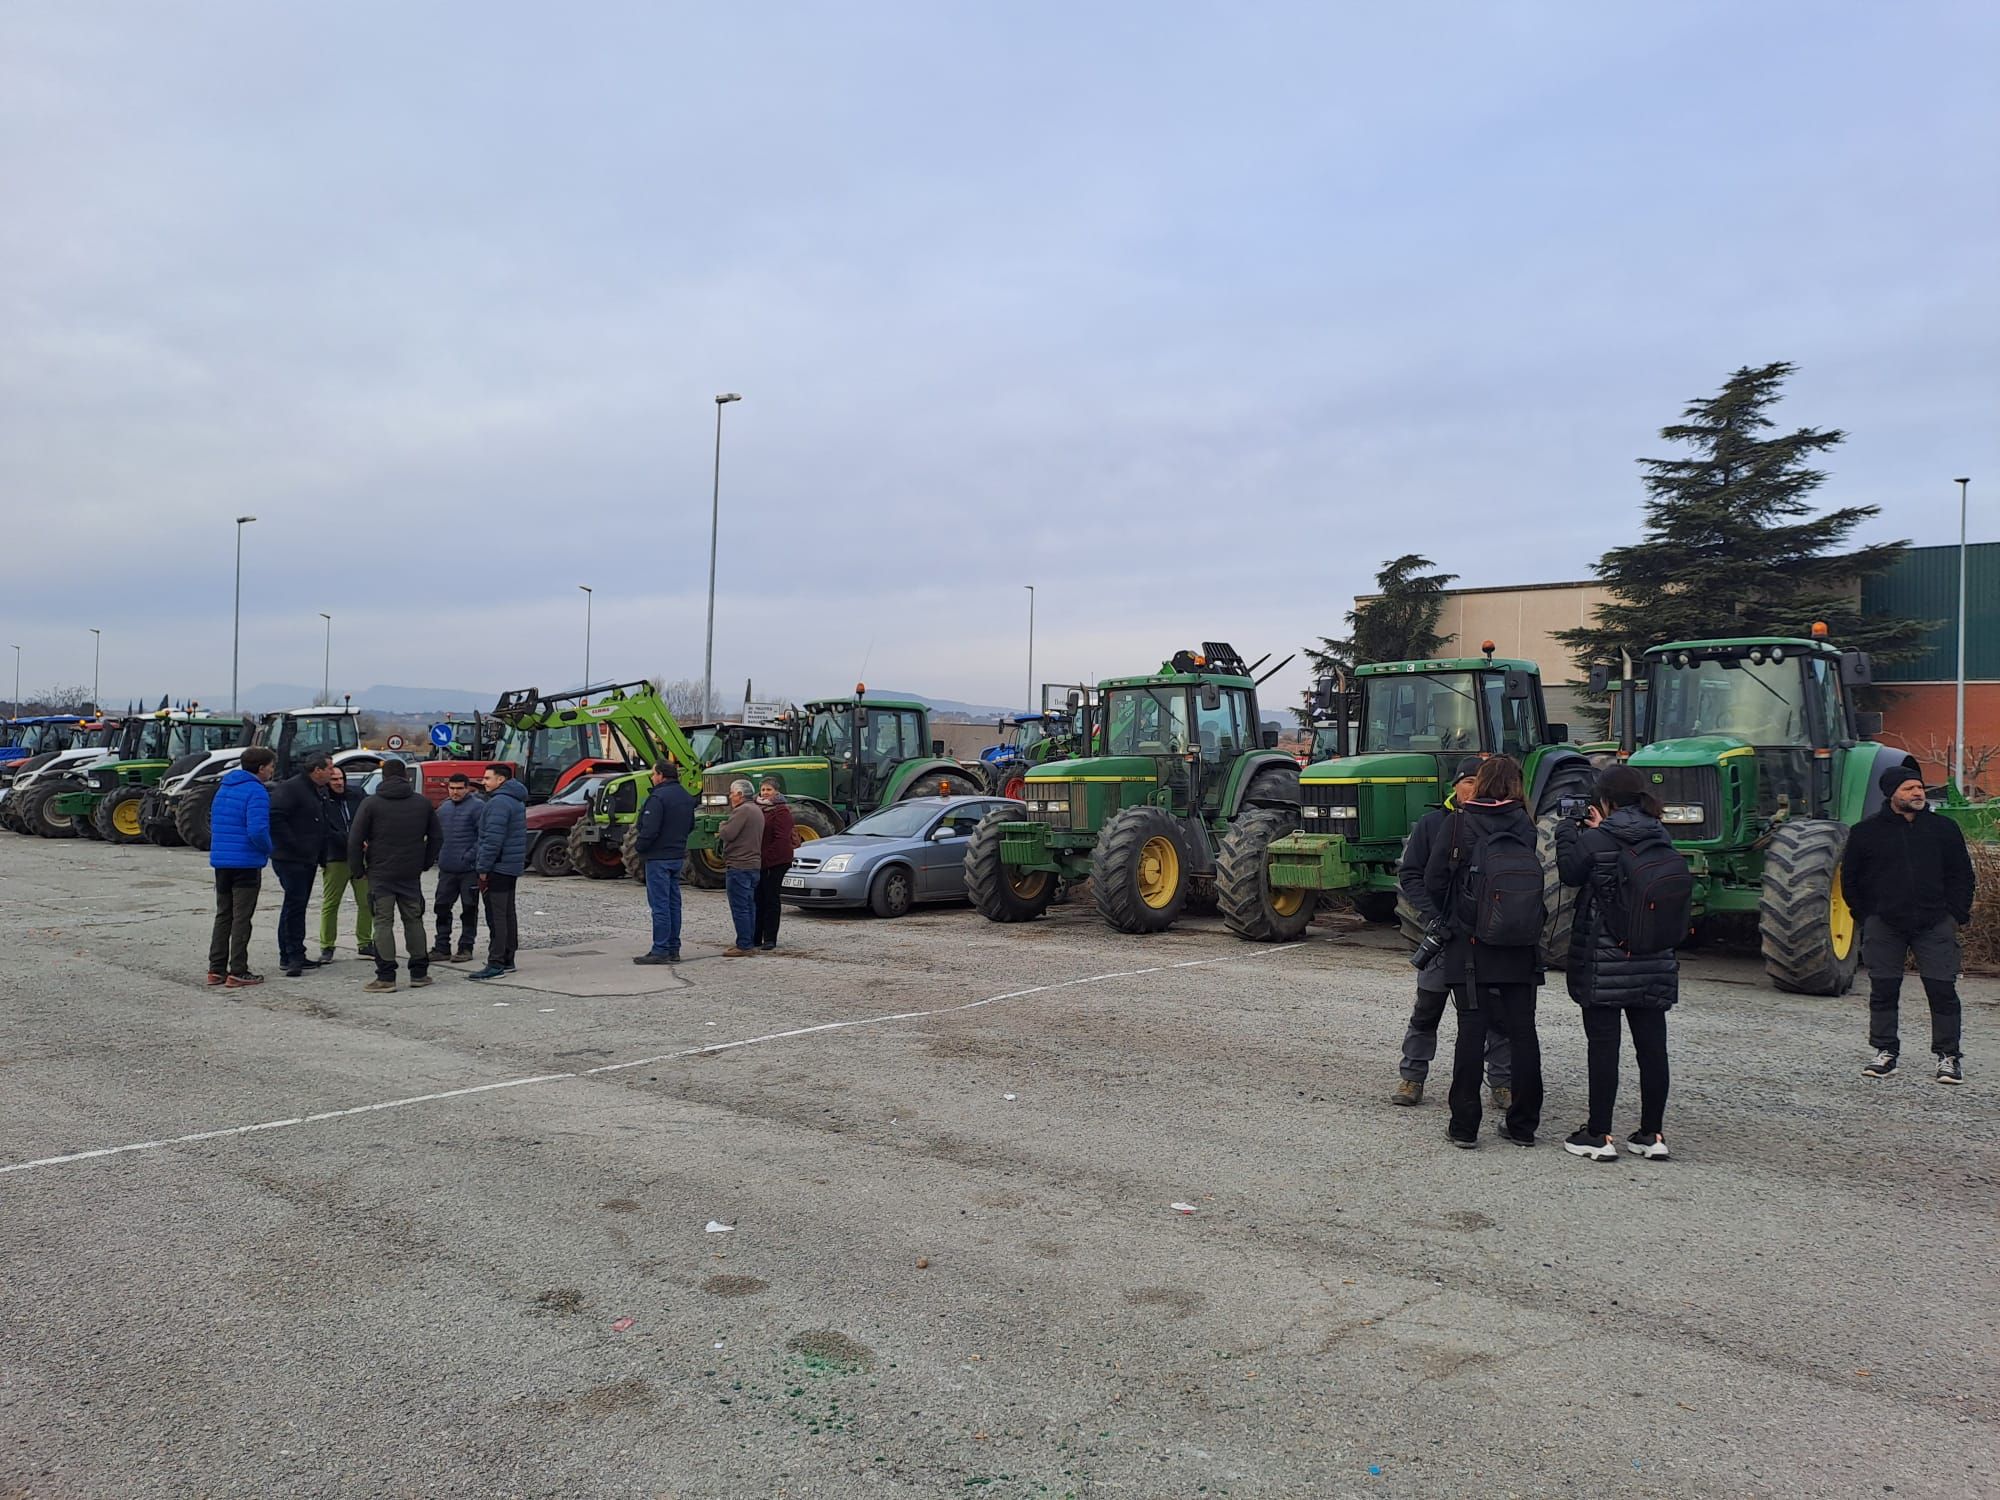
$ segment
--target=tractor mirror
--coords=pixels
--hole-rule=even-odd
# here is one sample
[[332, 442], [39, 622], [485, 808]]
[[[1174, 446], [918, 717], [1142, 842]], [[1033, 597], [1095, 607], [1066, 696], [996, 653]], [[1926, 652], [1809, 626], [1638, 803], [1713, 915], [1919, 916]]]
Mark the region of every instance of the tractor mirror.
[[1545, 726], [1545, 743], [1552, 745], [1561, 745], [1567, 743], [1570, 737], [1570, 727], [1567, 723], [1559, 722], [1551, 722]]
[[1588, 689], [1592, 695], [1601, 695], [1608, 691], [1610, 683], [1610, 672], [1608, 667], [1602, 664], [1591, 666], [1588, 676]]
[[1531, 674], [1521, 669], [1509, 669], [1503, 673], [1504, 697], [1513, 701], [1523, 701], [1531, 699], [1533, 695], [1533, 678]]
[[942, 758], [946, 752], [945, 740], [941, 739], [934, 739], [931, 743], [931, 755]]
[[1278, 730], [1267, 729], [1262, 732], [1261, 747], [1268, 750], [1274, 750], [1278, 748], [1280, 735]]
[[1067, 695], [1067, 706], [1073, 714], [1080, 708], [1082, 701], [1082, 696], [1080, 692], [1072, 690]]
[[1203, 711], [1212, 712], [1217, 711], [1221, 705], [1221, 695], [1219, 687], [1213, 683], [1204, 683], [1200, 685], [1199, 697], [1200, 705]]
[[1334, 705], [1336, 685], [1332, 678], [1321, 678], [1314, 683], [1312, 705], [1315, 715], [1323, 717], [1331, 713]]
[[1852, 687], [1872, 685], [1872, 659], [1868, 653], [1856, 650], [1842, 652], [1840, 663], [1840, 677], [1844, 686]]
[[1855, 729], [1858, 737], [1865, 740], [1873, 740], [1881, 735], [1884, 725], [1884, 715], [1879, 711], [1859, 711], [1854, 714]]

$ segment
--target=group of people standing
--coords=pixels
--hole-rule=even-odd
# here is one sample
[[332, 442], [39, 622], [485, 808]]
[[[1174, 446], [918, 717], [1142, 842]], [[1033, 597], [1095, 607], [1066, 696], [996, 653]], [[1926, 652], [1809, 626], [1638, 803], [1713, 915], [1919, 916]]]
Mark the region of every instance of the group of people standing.
[[[760, 786], [740, 777], [731, 783], [728, 793], [730, 811], [717, 833], [733, 930], [733, 942], [723, 955], [735, 959], [777, 947], [781, 916], [782, 882], [800, 838], [788, 801], [774, 776], [765, 778]], [[648, 952], [633, 959], [634, 964], [673, 964], [681, 961], [682, 896], [680, 886], [696, 812], [695, 798], [681, 783], [679, 765], [670, 759], [651, 768], [649, 793], [639, 815], [633, 850], [644, 865], [648, 904], [652, 919], [652, 943]]]
[[[1461, 1149], [1478, 1146], [1483, 1073], [1504, 1141], [1534, 1146], [1546, 1097], [1535, 1000], [1545, 977], [1538, 936], [1523, 926], [1507, 941], [1482, 941], [1482, 925], [1511, 898], [1504, 892], [1512, 862], [1537, 844], [1519, 765], [1508, 757], [1469, 757], [1457, 766], [1451, 795], [1412, 829], [1399, 870], [1400, 891], [1436, 940], [1422, 946], [1417, 999], [1406, 1027], [1394, 1104], [1420, 1104], [1447, 1001], [1458, 1013], [1446, 1138]], [[1669, 1088], [1667, 1013], [1679, 1001], [1677, 947], [1687, 934], [1692, 882], [1660, 818], [1662, 810], [1639, 771], [1622, 765], [1603, 770], [1582, 813], [1555, 824], [1556, 871], [1563, 885], [1577, 890], [1565, 978], [1586, 1032], [1587, 1120], [1563, 1142], [1566, 1152], [1586, 1159], [1615, 1160], [1620, 1152], [1613, 1130], [1623, 1032], [1630, 1033], [1639, 1074], [1639, 1119], [1625, 1150], [1652, 1161], [1669, 1157], [1664, 1125]], [[1975, 874], [1958, 825], [1929, 810], [1922, 778], [1913, 768], [1896, 767], [1879, 776], [1882, 808], [1852, 831], [1841, 868], [1844, 896], [1862, 930], [1862, 961], [1870, 977], [1870, 1077], [1887, 1077], [1898, 1066], [1898, 997], [1907, 960], [1914, 958], [1930, 1004], [1937, 1083], [1961, 1084], [1959, 931], [1970, 922]]]
[[[277, 935], [279, 970], [295, 979], [334, 960], [344, 899], [353, 892], [357, 954], [376, 965], [368, 992], [393, 992], [404, 965], [413, 989], [429, 985], [432, 960], [463, 964], [473, 958], [482, 899], [488, 932], [487, 962], [468, 977], [485, 981], [513, 971], [518, 935], [515, 891], [526, 857], [526, 790], [506, 765], [487, 766], [478, 795], [464, 773], [449, 777], [445, 802], [433, 808], [400, 759], [383, 761], [379, 786], [368, 796], [323, 755], [306, 760], [295, 774], [273, 784], [277, 758], [269, 748], [251, 747], [222, 779], [211, 808], [211, 860], [217, 897], [207, 976], [209, 986], [240, 988], [264, 982], [249, 966], [249, 941], [265, 866], [272, 868], [282, 892]], [[317, 958], [308, 952], [307, 923], [316, 877], [321, 895]], [[422, 877], [438, 870], [433, 903], [434, 934], [425, 931]]]

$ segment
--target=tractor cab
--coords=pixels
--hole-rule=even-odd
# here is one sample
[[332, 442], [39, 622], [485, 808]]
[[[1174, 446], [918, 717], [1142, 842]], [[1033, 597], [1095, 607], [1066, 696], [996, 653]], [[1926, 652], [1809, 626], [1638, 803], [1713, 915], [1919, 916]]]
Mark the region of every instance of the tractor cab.
[[301, 763], [317, 755], [331, 756], [359, 748], [358, 713], [350, 708], [323, 707], [283, 711], [266, 716], [257, 732], [256, 743], [273, 750], [277, 758], [277, 776], [282, 777], [292, 775]]
[[508, 726], [494, 743], [491, 760], [511, 764], [527, 791], [530, 805], [545, 802], [594, 769], [617, 769], [629, 762], [630, 750], [623, 747], [616, 759], [603, 756], [603, 730], [596, 724], [577, 723], [533, 728]]
[[686, 733], [703, 767], [727, 761], [782, 757], [792, 752], [797, 735], [789, 724], [755, 724], [744, 722], [725, 721], [687, 725]]
[[878, 806], [896, 770], [903, 764], [943, 753], [942, 745], [930, 744], [927, 706], [912, 701], [857, 698], [820, 701], [806, 705], [808, 718], [803, 737], [803, 756], [827, 760], [827, 799], [835, 804], [865, 809]]

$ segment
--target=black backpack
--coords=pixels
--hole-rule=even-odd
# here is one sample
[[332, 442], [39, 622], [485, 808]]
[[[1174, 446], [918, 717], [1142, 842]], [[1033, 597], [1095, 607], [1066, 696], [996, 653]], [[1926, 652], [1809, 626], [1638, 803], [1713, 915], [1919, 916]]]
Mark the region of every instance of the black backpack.
[[1669, 845], [1654, 844], [1639, 849], [1622, 845], [1617, 854], [1615, 908], [1604, 914], [1611, 935], [1629, 955], [1654, 954], [1673, 949], [1686, 937], [1692, 925], [1694, 882], [1686, 857]]
[[1546, 915], [1543, 898], [1545, 872], [1531, 832], [1524, 836], [1516, 820], [1488, 825], [1469, 846], [1465, 814], [1459, 813], [1453, 818], [1454, 864], [1462, 870], [1456, 885], [1458, 927], [1478, 945], [1497, 947], [1538, 947]]

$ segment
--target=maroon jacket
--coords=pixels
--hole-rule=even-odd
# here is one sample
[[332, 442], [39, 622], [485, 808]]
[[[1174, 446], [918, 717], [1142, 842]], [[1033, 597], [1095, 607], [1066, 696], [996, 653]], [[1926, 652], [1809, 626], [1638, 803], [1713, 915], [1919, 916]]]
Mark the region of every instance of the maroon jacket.
[[794, 819], [789, 806], [783, 801], [763, 804], [764, 822], [761, 850], [761, 861], [765, 869], [788, 867], [792, 860], [796, 842]]

